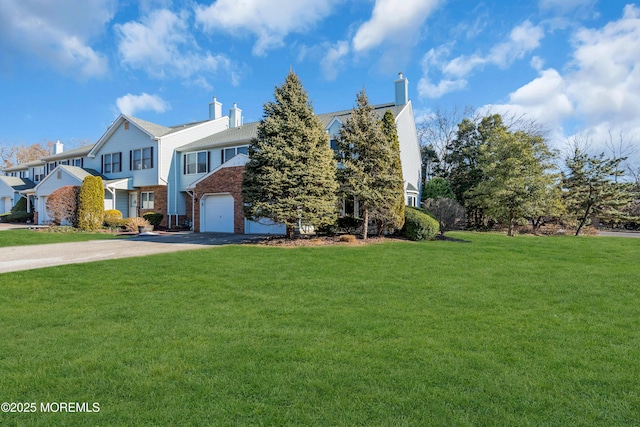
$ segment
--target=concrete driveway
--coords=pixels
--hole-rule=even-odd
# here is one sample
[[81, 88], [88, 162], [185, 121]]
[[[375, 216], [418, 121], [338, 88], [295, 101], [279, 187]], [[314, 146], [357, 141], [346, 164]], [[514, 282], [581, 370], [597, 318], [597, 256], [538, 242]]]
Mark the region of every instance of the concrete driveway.
[[158, 235], [139, 235], [128, 238], [109, 240], [97, 240], [85, 242], [64, 243], [0, 248], [0, 273], [12, 272], [68, 264], [83, 263], [102, 260], [116, 259], [179, 251], [200, 249], [213, 246], [232, 244], [254, 243], [266, 238], [261, 235], [245, 235], [218, 233], [170, 233]]

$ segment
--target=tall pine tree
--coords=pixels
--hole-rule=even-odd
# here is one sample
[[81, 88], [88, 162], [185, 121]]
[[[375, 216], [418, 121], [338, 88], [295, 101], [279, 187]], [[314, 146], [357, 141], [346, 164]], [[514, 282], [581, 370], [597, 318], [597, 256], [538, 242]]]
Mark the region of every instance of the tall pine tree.
[[314, 114], [311, 103], [297, 75], [291, 71], [281, 86], [275, 88], [274, 101], [264, 104], [264, 116], [257, 128], [257, 136], [249, 146], [249, 161], [245, 166], [242, 194], [245, 205], [245, 215], [250, 219], [268, 218], [286, 225], [287, 237], [292, 238], [297, 225], [308, 225], [316, 227], [336, 223], [337, 197], [336, 165], [327, 135], [322, 124]]
[[369, 103], [364, 89], [357, 96], [357, 104], [340, 130], [338, 145], [342, 167], [338, 170], [338, 177], [341, 187], [340, 192], [343, 197], [353, 198], [357, 200], [362, 213], [363, 225], [363, 239], [368, 237], [368, 219], [381, 219], [386, 223], [397, 225], [398, 208], [396, 204], [399, 190], [404, 199], [404, 194], [402, 177], [393, 172], [396, 164], [389, 136], [385, 134], [381, 120], [376, 115], [373, 107]]
[[378, 233], [382, 232], [384, 228], [391, 230], [396, 229], [400, 229], [404, 226], [405, 206], [404, 184], [400, 154], [400, 146], [395, 119], [391, 111], [387, 110], [382, 119], [382, 129], [387, 138], [387, 142], [389, 145], [391, 159], [388, 164], [388, 176], [387, 181], [381, 191], [387, 194], [385, 203], [376, 210], [380, 215], [377, 219], [379, 228]]

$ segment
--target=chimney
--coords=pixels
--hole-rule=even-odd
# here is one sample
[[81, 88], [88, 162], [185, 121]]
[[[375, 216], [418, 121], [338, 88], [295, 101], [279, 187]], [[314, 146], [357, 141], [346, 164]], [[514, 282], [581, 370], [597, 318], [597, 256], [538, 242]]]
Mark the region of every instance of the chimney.
[[63, 144], [59, 141], [61, 140], [57, 140], [57, 141], [54, 145], [54, 153], [52, 154], [59, 154], [63, 152]]
[[222, 105], [221, 103], [217, 101], [216, 97], [214, 97], [212, 102], [209, 103], [209, 120], [213, 120], [218, 119], [222, 117]]
[[395, 105], [397, 106], [407, 104], [409, 99], [408, 96], [408, 80], [403, 77], [403, 73], [400, 72], [398, 76], [398, 80], [395, 81]]
[[230, 109], [229, 116], [229, 128], [236, 128], [242, 126], [242, 110], [238, 108], [236, 103], [234, 103], [232, 108]]

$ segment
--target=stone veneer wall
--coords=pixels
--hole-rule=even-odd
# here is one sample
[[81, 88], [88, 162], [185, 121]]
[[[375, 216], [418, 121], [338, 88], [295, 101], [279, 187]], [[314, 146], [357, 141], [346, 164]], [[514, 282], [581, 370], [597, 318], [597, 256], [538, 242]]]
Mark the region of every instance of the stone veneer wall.
[[[195, 232], [200, 232], [200, 201], [203, 195], [213, 193], [230, 193], [234, 199], [234, 233], [240, 234], [244, 234], [244, 216], [242, 194], [241, 194], [244, 171], [244, 166], [231, 167], [223, 168], [199, 182], [196, 186], [194, 191], [196, 195], [193, 223]], [[187, 195], [187, 215], [191, 214], [191, 197]]]

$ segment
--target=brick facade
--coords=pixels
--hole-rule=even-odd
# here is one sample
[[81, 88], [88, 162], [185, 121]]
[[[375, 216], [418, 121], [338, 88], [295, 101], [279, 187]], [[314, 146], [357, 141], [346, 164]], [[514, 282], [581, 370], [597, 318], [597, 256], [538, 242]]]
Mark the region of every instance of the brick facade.
[[[168, 223], [167, 206], [167, 186], [149, 186], [136, 188], [138, 194], [137, 207], [139, 205], [138, 214], [141, 218], [145, 213], [152, 212], [163, 214], [163, 219], [160, 225], [162, 227], [166, 227]], [[142, 209], [141, 194], [143, 192], [154, 192], [154, 209]]]
[[[223, 168], [202, 180], [196, 186], [194, 190], [195, 195], [194, 214], [193, 223], [195, 232], [200, 232], [200, 201], [203, 195], [207, 194], [224, 193], [228, 193], [232, 195], [234, 200], [234, 233], [240, 234], [244, 234], [244, 219], [243, 202], [241, 193], [244, 170], [244, 166], [238, 166]], [[187, 211], [189, 215], [191, 211], [191, 197], [187, 196]]]

